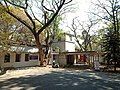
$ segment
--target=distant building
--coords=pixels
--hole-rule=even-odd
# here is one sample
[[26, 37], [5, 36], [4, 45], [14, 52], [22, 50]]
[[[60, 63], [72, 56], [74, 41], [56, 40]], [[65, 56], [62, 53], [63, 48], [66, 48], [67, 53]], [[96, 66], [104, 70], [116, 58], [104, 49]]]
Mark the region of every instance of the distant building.
[[66, 33], [64, 33], [63, 37], [59, 40], [53, 43], [53, 48], [51, 60], [55, 60], [56, 62], [60, 64], [60, 66], [69, 65], [78, 64], [82, 63], [85, 64], [87, 62], [89, 64], [92, 62], [94, 62], [94, 60], [101, 61], [102, 57], [101, 59], [101, 54], [96, 52], [96, 51], [80, 52], [75, 50], [75, 42], [74, 35]]
[[68, 33], [64, 33], [63, 35], [64, 36], [59, 39], [53, 42], [52, 47], [52, 53], [51, 57], [52, 55], [51, 60], [55, 60], [56, 62], [60, 64], [60, 66], [63, 66], [67, 64], [67, 59], [65, 58], [67, 58], [65, 54], [61, 54], [64, 53], [75, 52], [75, 46], [74, 35]]

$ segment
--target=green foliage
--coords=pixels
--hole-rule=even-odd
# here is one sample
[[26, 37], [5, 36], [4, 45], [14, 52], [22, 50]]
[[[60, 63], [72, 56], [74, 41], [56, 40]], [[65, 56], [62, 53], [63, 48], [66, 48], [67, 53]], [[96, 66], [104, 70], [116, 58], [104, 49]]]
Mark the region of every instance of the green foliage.
[[52, 38], [55, 40], [55, 39], [60, 40], [61, 39], [63, 35], [63, 31], [59, 26], [62, 19], [60, 16], [57, 16], [51, 25]]
[[119, 7], [119, 2], [120, 4], [119, 0], [108, 0], [108, 3], [104, 4], [102, 4], [99, 0], [99, 4], [98, 7], [99, 7], [103, 10], [102, 12], [106, 11], [105, 12], [107, 13], [103, 15], [105, 15], [104, 18], [100, 18], [104, 20], [105, 20], [105, 24], [107, 25], [107, 29], [105, 29], [105, 32], [103, 36], [103, 40], [102, 47], [104, 53], [103, 57], [104, 55], [104, 60], [107, 62], [108, 66], [112, 64], [113, 66], [114, 64], [114, 71], [116, 71], [117, 64], [118, 65], [120, 65], [120, 29], [119, 25], [120, 21], [120, 16], [119, 12], [120, 8]]
[[0, 50], [3, 51], [7, 51], [9, 49], [10, 45], [9, 45], [11, 40], [10, 39], [12, 35], [12, 32], [14, 31], [10, 30], [14, 27], [12, 27], [14, 22], [16, 21], [14, 19], [10, 17], [11, 16], [7, 14], [4, 10], [2, 6], [0, 4]]
[[103, 42], [102, 46], [103, 44], [102, 50], [103, 48], [103, 52], [105, 52], [104, 56], [104, 60], [107, 61], [108, 66], [109, 65], [113, 63], [111, 62], [118, 63], [120, 62], [120, 36], [119, 32], [116, 33], [112, 28], [111, 29], [107, 29], [109, 30], [105, 33], [107, 34], [104, 34], [103, 38]]
[[33, 42], [31, 40], [33, 39], [33, 35], [30, 34], [32, 33], [28, 30], [27, 29], [27, 28], [15, 19], [5, 12], [2, 6], [0, 6], [0, 52], [4, 52], [8, 51], [11, 46], [11, 45], [15, 45], [17, 44], [19, 45], [24, 43], [25, 44]]

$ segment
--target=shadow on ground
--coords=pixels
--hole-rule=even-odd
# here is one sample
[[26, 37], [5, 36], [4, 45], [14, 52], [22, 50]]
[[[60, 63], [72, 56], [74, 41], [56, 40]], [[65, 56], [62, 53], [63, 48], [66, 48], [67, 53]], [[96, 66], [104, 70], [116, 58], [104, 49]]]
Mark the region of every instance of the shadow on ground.
[[2, 75], [6, 74], [6, 71], [8, 70], [0, 70], [0, 75]]
[[[47, 74], [41, 75], [29, 75], [24, 77], [14, 78], [9, 79], [4, 81], [0, 81], [0, 90], [10, 90], [8, 89], [13, 90], [11, 89], [18, 90], [120, 90], [120, 82], [111, 80], [109, 79], [110, 80], [100, 77], [102, 76], [98, 74], [100, 73], [88, 73], [88, 74], [84, 76], [85, 75], [81, 72], [76, 74], [72, 72], [52, 71], [52, 72]], [[94, 74], [96, 74], [97, 77], [91, 76]], [[97, 78], [98, 77], [100, 78]]]

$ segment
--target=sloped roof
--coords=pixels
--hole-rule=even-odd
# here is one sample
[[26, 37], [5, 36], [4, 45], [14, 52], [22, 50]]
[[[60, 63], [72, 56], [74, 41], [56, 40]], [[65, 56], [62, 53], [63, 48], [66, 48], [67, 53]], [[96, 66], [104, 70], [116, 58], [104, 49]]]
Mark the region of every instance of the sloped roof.
[[10, 46], [12, 47], [8, 50], [11, 52], [18, 52], [31, 53], [37, 53], [39, 51], [38, 48], [34, 47], [24, 46]]

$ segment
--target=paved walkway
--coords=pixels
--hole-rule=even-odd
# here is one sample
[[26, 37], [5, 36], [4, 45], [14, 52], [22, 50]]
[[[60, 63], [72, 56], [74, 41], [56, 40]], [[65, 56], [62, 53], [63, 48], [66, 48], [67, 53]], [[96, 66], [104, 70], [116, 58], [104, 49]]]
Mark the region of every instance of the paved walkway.
[[120, 74], [115, 74], [99, 72], [95, 72], [87, 70], [86, 71], [82, 70], [74, 70], [62, 69], [56, 68], [56, 69], [49, 67], [33, 67], [31, 68], [27, 68], [15, 70], [11, 70], [7, 71], [5, 75], [0, 76], [0, 90], [120, 90]]

